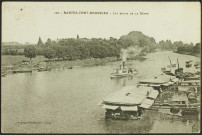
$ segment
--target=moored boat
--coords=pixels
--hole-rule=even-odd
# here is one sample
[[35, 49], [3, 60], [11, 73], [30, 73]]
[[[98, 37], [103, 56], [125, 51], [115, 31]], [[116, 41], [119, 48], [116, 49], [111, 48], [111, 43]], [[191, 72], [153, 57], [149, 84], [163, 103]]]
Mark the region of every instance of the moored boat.
[[140, 118], [145, 109], [149, 108], [154, 102], [154, 99], [156, 99], [159, 93], [159, 92], [150, 87], [134, 86], [126, 86], [122, 88], [122, 89], [115, 92], [106, 97], [101, 103], [98, 104], [102, 106], [102, 108], [106, 109], [106, 113], [105, 114], [106, 118], [119, 119], [136, 119]]
[[46, 68], [40, 68], [39, 67], [38, 72], [47, 71], [49, 70]]
[[20, 70], [13, 70], [13, 73], [32, 73], [32, 70], [28, 69], [24, 69]]
[[67, 67], [67, 69], [73, 69], [72, 65], [71, 67]]
[[1, 72], [1, 77], [5, 77], [6, 76], [6, 72]]
[[186, 67], [188, 68], [192, 66], [192, 62], [191, 64], [192, 60], [189, 61], [186, 61]]
[[200, 108], [200, 98], [199, 93], [200, 95], [200, 90], [195, 87], [190, 86], [188, 87], [183, 87], [187, 89], [186, 90], [175, 92], [162, 93], [161, 97], [164, 97], [163, 100], [158, 100], [161, 102], [156, 102], [152, 105], [151, 109], [158, 109], [159, 112], [165, 113], [173, 115], [184, 116], [198, 116]]
[[161, 75], [148, 79], [142, 80], [138, 82], [138, 85], [142, 86], [153, 87], [155, 89], [159, 90], [160, 92], [164, 90], [166, 88], [172, 85], [177, 82], [178, 82], [179, 79], [173, 76]]

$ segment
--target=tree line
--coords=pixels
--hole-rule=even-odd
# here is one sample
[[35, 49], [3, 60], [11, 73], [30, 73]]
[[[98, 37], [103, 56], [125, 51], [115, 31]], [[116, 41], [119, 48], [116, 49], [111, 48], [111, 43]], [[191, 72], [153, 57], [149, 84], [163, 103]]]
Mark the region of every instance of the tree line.
[[117, 57], [117, 60], [120, 56], [120, 52], [122, 48], [125, 49], [129, 47], [138, 47], [142, 48], [142, 52], [146, 52], [146, 53], [154, 51], [156, 44], [155, 39], [144, 35], [140, 32], [139, 32], [133, 31], [135, 32], [131, 32], [127, 35], [123, 36], [118, 39], [111, 37], [108, 39], [94, 38], [90, 39], [84, 38], [79, 38], [78, 34], [76, 38], [72, 38], [62, 39], [55, 41], [50, 39], [50, 37], [44, 44], [41, 39], [40, 37], [37, 44], [38, 45], [26, 46], [24, 52], [26, 57], [31, 58], [37, 57], [35, 56], [38, 55], [42, 55], [50, 60], [52, 59], [71, 60], [91, 58], [98, 58], [113, 57]]
[[54, 41], [49, 38], [44, 44], [39, 36], [39, 38], [37, 45], [16, 46], [10, 47], [12, 46], [2, 46], [2, 54], [11, 55], [24, 55], [30, 59], [35, 57], [38, 55], [42, 55], [46, 58], [50, 60], [52, 59], [71, 60], [91, 58], [96, 58], [115, 57], [119, 58], [120, 56], [121, 49], [125, 49], [129, 47], [141, 48], [141, 53], [148, 53], [156, 51], [157, 49], [162, 50], [172, 50], [179, 53], [182, 52], [187, 52], [200, 53], [200, 45], [199, 43], [195, 45], [191, 44], [185, 44], [181, 41], [177, 41], [173, 43], [169, 40], [163, 41], [163, 40], [157, 43], [153, 37], [149, 37], [145, 35], [138, 31], [133, 31], [128, 34], [122, 36], [118, 39], [111, 37], [108, 39], [94, 38], [90, 39], [84, 38], [79, 38], [78, 34], [76, 38], [71, 38], [61, 39]]
[[194, 45], [193, 43], [187, 44], [188, 43], [184, 43], [181, 41], [177, 41], [173, 43], [169, 40], [163, 41], [164, 40], [160, 41], [158, 45], [161, 50], [171, 50], [178, 53], [188, 54], [192, 55], [196, 55], [196, 56], [200, 54], [201, 47], [201, 43], [197, 43]]

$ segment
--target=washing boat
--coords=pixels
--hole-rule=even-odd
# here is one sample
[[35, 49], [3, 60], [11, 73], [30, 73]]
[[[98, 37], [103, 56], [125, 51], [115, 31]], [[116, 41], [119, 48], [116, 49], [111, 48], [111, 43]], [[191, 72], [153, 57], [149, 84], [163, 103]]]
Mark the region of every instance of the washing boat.
[[182, 81], [178, 81], [177, 85], [180, 86], [200, 86], [200, 80], [191, 80], [187, 81], [181, 80]]
[[99, 105], [104, 109], [106, 110], [105, 114], [106, 118], [119, 119], [139, 119], [144, 111], [144, 110], [149, 108], [154, 102], [154, 99], [156, 99], [159, 93], [159, 92], [150, 87], [136, 86], [126, 86], [121, 89], [111, 94], [102, 100], [98, 105]]
[[152, 87], [155, 89], [160, 91], [161, 92], [166, 88], [170, 86], [171, 86], [179, 81], [179, 79], [173, 76], [163, 75], [162, 74], [157, 76], [156, 76], [152, 78], [139, 81], [138, 84], [139, 86], [143, 86]]
[[136, 75], [138, 72], [138, 70], [136, 69], [130, 68], [126, 68], [125, 63], [124, 61], [122, 65], [121, 64], [119, 69], [114, 69], [114, 72], [110, 75], [111, 79], [116, 78], [124, 77]]
[[[160, 102], [157, 102], [157, 101], [152, 105], [151, 109], [158, 109], [159, 112], [161, 112], [173, 115], [184, 116], [198, 116], [200, 109], [200, 100], [198, 96], [197, 98], [197, 91], [193, 90], [189, 90], [191, 89], [189, 88], [188, 87], [186, 91], [179, 91], [174, 94], [171, 95], [173, 96], [169, 99], [164, 100]], [[163, 96], [166, 97], [168, 96]], [[165, 92], [164, 94], [166, 94]]]

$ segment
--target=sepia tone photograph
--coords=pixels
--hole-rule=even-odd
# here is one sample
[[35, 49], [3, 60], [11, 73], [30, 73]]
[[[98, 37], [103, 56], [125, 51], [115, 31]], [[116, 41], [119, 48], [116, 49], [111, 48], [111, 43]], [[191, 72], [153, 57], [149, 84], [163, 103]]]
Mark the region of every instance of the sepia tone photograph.
[[2, 9], [1, 76], [1, 133], [70, 133], [89, 134], [95, 133], [108, 134], [129, 134], [142, 133], [146, 134], [155, 133], [200, 133], [201, 126], [201, 69], [201, 7], [200, 2], [2, 2]]

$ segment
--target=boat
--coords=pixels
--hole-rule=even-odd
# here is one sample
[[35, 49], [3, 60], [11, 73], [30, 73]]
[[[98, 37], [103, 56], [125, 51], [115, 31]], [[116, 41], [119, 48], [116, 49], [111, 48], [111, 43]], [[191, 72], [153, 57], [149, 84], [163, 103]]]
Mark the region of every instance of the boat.
[[175, 74], [170, 71], [172, 70], [166, 70], [162, 72], [165, 73], [167, 75], [175, 76]]
[[168, 56], [170, 63], [171, 64], [166, 67], [171, 68], [177, 67], [176, 66], [176, 64], [172, 64], [170, 57]]
[[184, 77], [185, 82], [186, 81], [191, 80], [200, 80], [200, 75], [196, 75], [192, 76]]
[[[180, 116], [185, 116], [189, 115], [196, 116], [199, 114], [200, 106], [200, 99], [198, 95], [200, 92], [201, 91], [193, 87], [186, 87], [187, 90], [186, 90], [175, 92], [175, 95], [172, 91], [171, 97], [166, 95], [163, 97], [167, 97], [166, 99], [162, 100], [159, 102], [155, 102], [151, 107], [151, 109], [157, 109], [161, 112], [167, 112], [169, 115], [169, 113], [173, 115], [174, 114]], [[165, 92], [164, 94], [166, 94]], [[163, 96], [162, 94], [161, 96]]]
[[188, 68], [192, 66], [192, 62], [191, 64], [192, 60], [189, 61], [186, 61], [186, 67]]
[[71, 67], [67, 67], [67, 69], [73, 69], [72, 65]]
[[122, 65], [120, 65], [120, 69], [114, 69], [114, 73], [113, 73], [110, 75], [111, 79], [115, 78], [124, 77], [136, 75], [138, 72], [138, 70], [136, 69], [131, 68], [127, 68], [125, 67], [125, 63], [124, 61]]
[[152, 78], [143, 80], [142, 80], [138, 82], [138, 85], [142, 86], [153, 87], [155, 89], [160, 91], [161, 92], [168, 87], [179, 81], [179, 79], [173, 76], [161, 75], [159, 75]]
[[46, 68], [42, 68], [42, 67], [38, 69], [38, 72], [47, 71], [49, 70]]
[[168, 114], [172, 115], [185, 116], [198, 116], [200, 109], [200, 103], [190, 104], [187, 105], [185, 101], [173, 101], [168, 104], [160, 105], [161, 106], [156, 105], [156, 107], [153, 103], [153, 107], [152, 105], [151, 109], [157, 109], [159, 112]]
[[1, 72], [1, 77], [5, 77], [6, 76], [6, 72]]
[[21, 70], [13, 70], [13, 73], [32, 73], [32, 70], [28, 69], [25, 69]]
[[172, 64], [170, 57], [168, 56], [170, 63], [171, 64], [166, 66], [168, 67], [165, 67], [161, 68], [161, 71], [166, 74], [168, 75], [175, 76], [174, 72], [171, 71], [176, 68], [176, 64]]
[[182, 80], [178, 81], [176, 85], [179, 86], [200, 86], [200, 80], [191, 80], [187, 81]]
[[[180, 79], [189, 80], [199, 80], [200, 79], [200, 75], [196, 75], [198, 74], [198, 72], [194, 73], [188, 72], [183, 72], [183, 68], [181, 68], [180, 69], [178, 60], [177, 58], [178, 67], [175, 71], [175, 76]], [[191, 61], [186, 61], [189, 62], [193, 62]]]
[[108, 118], [117, 119], [139, 119], [144, 111], [144, 110], [148, 108], [154, 103], [154, 99], [156, 99], [159, 93], [159, 92], [150, 87], [134, 86], [126, 86], [121, 89], [111, 94], [101, 101], [102, 102], [97, 105], [99, 105], [104, 109], [106, 110], [105, 115], [108, 120]]
[[200, 80], [200, 76], [199, 72], [194, 73], [188, 72], [182, 72], [184, 71], [176, 73], [176, 77], [182, 79], [186, 80], [184, 81], [193, 80]]
[[150, 108], [150, 109], [154, 109], [159, 111], [159, 112], [172, 115], [185, 116], [198, 116], [200, 109], [200, 103], [186, 103], [189, 101], [185, 100], [186, 101], [182, 100], [172, 100], [172, 101], [165, 103], [157, 104], [159, 103], [154, 103]]
[[194, 65], [196, 69], [199, 69], [200, 67], [200, 63], [198, 62], [197, 61]]
[[200, 69], [200, 66], [198, 65], [194, 67], [197, 69]]

